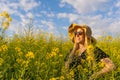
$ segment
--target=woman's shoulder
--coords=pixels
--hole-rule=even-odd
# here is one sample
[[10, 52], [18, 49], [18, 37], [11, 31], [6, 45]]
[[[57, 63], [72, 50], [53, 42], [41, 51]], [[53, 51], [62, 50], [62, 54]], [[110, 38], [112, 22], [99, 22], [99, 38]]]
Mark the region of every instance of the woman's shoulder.
[[109, 55], [105, 53], [102, 49], [96, 46], [94, 49], [94, 52], [95, 56], [97, 59], [98, 60], [109, 57]]
[[105, 51], [102, 50], [102, 49], [97, 46], [94, 47], [94, 52], [100, 54], [106, 54]]

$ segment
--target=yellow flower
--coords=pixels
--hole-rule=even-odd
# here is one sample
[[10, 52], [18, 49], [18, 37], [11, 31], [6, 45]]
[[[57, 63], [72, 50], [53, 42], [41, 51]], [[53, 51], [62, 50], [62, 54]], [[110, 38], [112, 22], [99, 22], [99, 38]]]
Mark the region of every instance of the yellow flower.
[[20, 58], [16, 59], [16, 62], [20, 64], [23, 62], [23, 59], [18, 59]]
[[7, 45], [2, 45], [1, 47], [3, 51], [9, 50], [8, 49]]
[[18, 54], [20, 56], [24, 55], [22, 54], [24, 53], [20, 51]]
[[13, 20], [11, 19], [13, 18], [9, 17], [6, 19], [10, 22]]
[[58, 80], [55, 78], [51, 78], [48, 80]]
[[102, 68], [105, 66], [105, 63], [101, 62], [100, 63], [99, 61], [98, 66]]
[[49, 59], [50, 57], [48, 52], [46, 55], [46, 59]]
[[58, 53], [59, 52], [59, 48], [53, 48], [52, 52], [54, 52]]
[[94, 46], [93, 45], [89, 45], [87, 48], [87, 52], [89, 56], [91, 53], [93, 53], [94, 49]]
[[74, 70], [71, 70], [69, 74], [73, 77], [74, 77]]
[[29, 51], [31, 52], [29, 52], [25, 55], [27, 59], [28, 58], [32, 58], [33, 59], [35, 57], [33, 53], [34, 52]]
[[0, 67], [3, 63], [4, 61], [1, 57], [0, 60]]
[[1, 13], [0, 16], [4, 17], [3, 18], [3, 20], [1, 24], [4, 29], [7, 29], [10, 24], [8, 23], [12, 21], [12, 19], [9, 14], [5, 11]]
[[63, 57], [63, 55], [61, 54], [59, 54], [59, 57]]
[[87, 58], [88, 62], [90, 60], [94, 60], [92, 56], [88, 56]]
[[21, 78], [17, 79], [20, 80], [24, 80]]
[[0, 51], [1, 53], [2, 49], [0, 46]]
[[56, 52], [52, 52], [51, 55], [51, 57], [53, 57], [57, 55]]
[[78, 70], [81, 70], [82, 68], [81, 64], [80, 66], [79, 64], [77, 67]]
[[21, 51], [21, 48], [17, 47], [14, 49], [19, 52]]
[[21, 64], [21, 66], [28, 67], [29, 61], [27, 60], [28, 61], [23, 61]]
[[64, 76], [60, 76], [59, 79], [60, 80], [64, 80], [66, 78]]
[[85, 73], [88, 72], [88, 69], [84, 68], [83, 70]]
[[81, 60], [82, 65], [85, 61], [84, 59], [81, 59]]
[[112, 37], [110, 36], [106, 36], [107, 41], [108, 40], [112, 40]]
[[4, 29], [7, 29], [9, 25], [9, 22], [3, 22], [2, 25]]
[[6, 17], [7, 19], [9, 16], [9, 15], [5, 10], [2, 14], [2, 16]]
[[57, 55], [56, 52], [50, 52], [52, 53], [47, 53], [46, 58], [47, 59], [49, 59], [56, 56]]

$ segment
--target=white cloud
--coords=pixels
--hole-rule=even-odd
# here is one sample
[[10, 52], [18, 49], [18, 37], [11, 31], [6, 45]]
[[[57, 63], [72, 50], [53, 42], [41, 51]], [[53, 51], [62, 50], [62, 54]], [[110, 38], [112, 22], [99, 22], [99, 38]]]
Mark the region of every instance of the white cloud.
[[40, 6], [40, 2], [38, 3], [33, 0], [20, 0], [20, 5], [26, 12], [38, 6], [39, 4]]
[[68, 27], [64, 26], [61, 28], [67, 31], [68, 29]]
[[61, 3], [63, 4], [59, 4], [59, 5], [61, 8], [65, 6], [65, 3]]
[[14, 3], [10, 3], [8, 6], [15, 10], [17, 10], [19, 7], [19, 3], [17, 3], [13, 2]]
[[19, 5], [17, 4], [19, 3], [10, 3], [8, 0], [8, 2], [4, 0], [2, 1], [0, 1], [0, 10], [2, 11], [6, 11], [10, 13], [11, 14], [13, 14], [17, 12], [16, 8], [17, 10]]
[[28, 18], [33, 18], [34, 17], [32, 13], [30, 12], [26, 14]]
[[120, 26], [119, 28], [120, 24], [120, 20], [118, 21], [116, 21], [110, 24], [110, 26], [108, 30], [112, 33], [115, 33], [118, 32], [116, 33], [120, 32]]
[[92, 28], [92, 36], [96, 38], [99, 38], [97, 37], [102, 36], [105, 31], [103, 29], [99, 29], [98, 27], [98, 29]]
[[[101, 10], [104, 9], [104, 8], [105, 7], [100, 5], [103, 4], [107, 2], [108, 1], [110, 0], [86, 0], [88, 1], [84, 0], [62, 0], [60, 5], [64, 4], [66, 3], [71, 5], [78, 13], [90, 13], [100, 9], [101, 7]], [[65, 6], [66, 5], [64, 5], [64, 6]]]
[[67, 16], [68, 18], [67, 13], [58, 13], [57, 17], [58, 15], [58, 18], [67, 18]]
[[87, 15], [89, 16], [81, 16], [77, 21], [78, 24], [85, 24], [91, 27], [92, 31], [94, 36], [96, 37], [103, 34], [104, 31], [105, 33], [106, 29], [108, 29], [108, 25], [110, 20], [108, 19], [101, 18], [103, 17], [101, 15], [97, 15], [91, 16]]
[[69, 20], [69, 22], [73, 22], [79, 18], [79, 15], [70, 13], [58, 13], [57, 16], [59, 18], [68, 18]]
[[40, 14], [50, 18], [50, 17], [54, 17], [55, 15], [51, 10], [50, 12], [44, 11], [40, 11]]
[[47, 16], [50, 17], [54, 17], [55, 15], [55, 14], [51, 12], [52, 13], [48, 13]]
[[40, 13], [36, 13], [35, 17], [36, 16], [37, 17], [41, 17], [42, 15]]
[[67, 18], [68, 19], [70, 23], [75, 22], [82, 24], [84, 24], [95, 25], [97, 23], [98, 24], [102, 24], [99, 22], [103, 22], [101, 21], [106, 22], [102, 20], [102, 15], [96, 15], [92, 16], [88, 15], [81, 15], [70, 13], [58, 13], [57, 16], [59, 18]]
[[33, 0], [18, 0], [18, 2], [11, 1], [7, 0], [6, 2], [6, 0], [2, 0], [1, 2], [0, 0], [0, 8], [3, 12], [4, 10], [9, 12], [13, 14], [14, 14], [19, 11], [18, 10], [18, 9], [22, 9], [24, 11], [28, 12], [28, 11], [33, 9], [37, 7], [38, 5], [39, 7], [41, 3], [39, 2], [41, 1], [37, 2]]
[[24, 30], [24, 26], [21, 26], [21, 23], [19, 21], [15, 20], [13, 20], [10, 24], [10, 25], [8, 29], [8, 31], [11, 31], [17, 34], [22, 34]]
[[44, 26], [41, 27], [45, 30], [46, 30], [51, 33], [55, 33], [56, 30], [55, 29], [54, 23], [50, 21], [41, 20], [41, 24]]
[[[106, 34], [110, 33], [111, 34], [115, 34], [115, 33], [120, 31], [120, 28], [117, 26], [120, 26], [120, 19], [118, 18], [117, 20], [112, 18], [103, 17], [102, 15], [91, 15], [93, 16], [89, 15], [82, 15], [67, 13], [61, 13], [57, 14], [58, 19], [59, 18], [61, 18], [65, 19], [63, 18], [67, 19], [65, 18], [69, 19], [70, 24], [71, 23], [74, 22], [78, 24], [85, 24], [91, 27], [92, 31], [93, 31], [93, 35], [96, 37], [101, 36], [99, 35], [103, 35], [104, 31]], [[66, 29], [66, 27], [62, 28], [65, 29]]]
[[47, 14], [47, 11], [40, 11], [41, 14]]
[[120, 8], [120, 1], [118, 1], [115, 6]]

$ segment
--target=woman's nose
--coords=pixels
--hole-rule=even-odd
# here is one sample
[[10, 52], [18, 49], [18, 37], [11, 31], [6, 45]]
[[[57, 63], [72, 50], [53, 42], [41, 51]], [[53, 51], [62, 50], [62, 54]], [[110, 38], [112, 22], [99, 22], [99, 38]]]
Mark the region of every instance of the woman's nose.
[[79, 37], [79, 34], [76, 34], [77, 37]]

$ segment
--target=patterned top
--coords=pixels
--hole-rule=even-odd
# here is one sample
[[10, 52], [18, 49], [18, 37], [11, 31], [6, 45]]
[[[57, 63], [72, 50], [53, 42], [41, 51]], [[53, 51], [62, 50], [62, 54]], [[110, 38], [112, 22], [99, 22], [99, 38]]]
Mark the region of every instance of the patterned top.
[[[74, 56], [72, 62], [73, 63], [70, 63], [69, 67], [72, 68], [73, 66], [76, 67], [77, 67], [77, 66], [82, 64], [82, 60], [86, 60], [87, 58], [86, 53], [87, 51], [86, 50], [80, 55], [82, 56]], [[109, 57], [109, 55], [107, 55], [104, 51], [103, 52], [100, 48], [96, 47], [94, 49], [94, 55], [96, 62], [99, 62], [101, 59]], [[67, 61], [68, 57], [70, 53], [68, 53], [64, 59], [64, 61]], [[71, 48], [70, 52], [72, 50]]]

